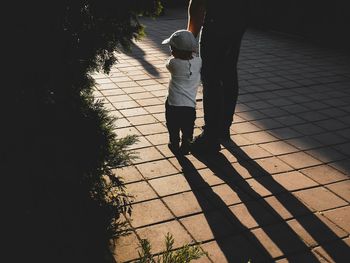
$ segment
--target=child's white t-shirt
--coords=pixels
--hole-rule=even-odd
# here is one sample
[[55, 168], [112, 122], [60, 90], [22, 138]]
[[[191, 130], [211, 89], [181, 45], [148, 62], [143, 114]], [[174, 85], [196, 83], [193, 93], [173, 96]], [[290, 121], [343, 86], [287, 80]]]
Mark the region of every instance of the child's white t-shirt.
[[196, 96], [198, 88], [200, 84], [200, 72], [202, 64], [201, 57], [195, 56], [189, 60], [185, 60], [172, 57], [169, 58], [166, 64], [167, 68], [171, 74], [167, 96], [168, 104], [174, 106], [184, 106], [191, 107], [195, 108], [196, 104]]

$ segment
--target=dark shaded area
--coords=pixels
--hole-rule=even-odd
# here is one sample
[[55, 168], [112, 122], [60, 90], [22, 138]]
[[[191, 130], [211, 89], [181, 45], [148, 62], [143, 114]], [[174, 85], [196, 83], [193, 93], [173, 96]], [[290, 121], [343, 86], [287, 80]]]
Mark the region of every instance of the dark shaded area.
[[[136, 14], [157, 12], [157, 1], [149, 0], [135, 5], [135, 1], [54, 1], [6, 2], [3, 7], [7, 14], [2, 45], [5, 82], [2, 86], [0, 153], [1, 183], [3, 198], [2, 214], [4, 219], [3, 244], [3, 262], [94, 262], [114, 262], [113, 256], [109, 250], [110, 240], [116, 234], [120, 225], [115, 221], [128, 202], [120, 180], [112, 173], [111, 169], [127, 163], [130, 154], [125, 149], [133, 140], [117, 140], [113, 130], [113, 118], [108, 116], [101, 103], [94, 102], [92, 91], [94, 82], [89, 73], [96, 71], [108, 71], [115, 61], [114, 50], [130, 46], [132, 37], [139, 34], [141, 27], [137, 22]], [[122, 191], [110, 197], [114, 188]]]
[[[349, 9], [347, 0], [335, 0], [333, 1], [325, 0], [248, 0], [250, 7], [250, 25], [256, 28], [268, 30], [273, 30], [290, 34], [298, 35], [304, 37], [310, 41], [315, 42], [322, 46], [327, 46], [345, 49], [349, 51], [350, 41], [349, 29], [350, 23]], [[164, 11], [165, 15], [167, 8], [187, 8], [189, 0], [183, 0], [179, 1], [171, 0], [163, 0], [165, 9]]]
[[[229, 262], [247, 262], [249, 258], [254, 262], [269, 262], [273, 260], [266, 249], [251, 231], [239, 221], [230, 209], [227, 205], [221, 198], [196, 170], [192, 163], [185, 157], [177, 156], [178, 160], [183, 169], [184, 175], [191, 187], [192, 191], [200, 205], [217, 243]], [[197, 159], [202, 162], [219, 178], [230, 188], [235, 192], [257, 224], [276, 245], [287, 258], [293, 258], [297, 253], [306, 254], [309, 262], [319, 262], [315, 255], [310, 252], [308, 247], [284, 220], [248, 183], [235, 169], [227, 158], [222, 153], [211, 155], [193, 154]], [[296, 218], [299, 223], [313, 238], [318, 244], [322, 245], [330, 257], [336, 262], [345, 262], [349, 255], [348, 246], [336, 236], [334, 232], [293, 195], [273, 179], [270, 174], [242, 151], [239, 147], [235, 146], [228, 149], [237, 159], [238, 163], [248, 171], [252, 178], [272, 193], [281, 204]], [[337, 247], [324, 245], [337, 239]]]
[[349, 50], [350, 41], [350, 37], [348, 33], [350, 22], [348, 3], [346, 0], [336, 0], [332, 1], [324, 0], [283, 0], [285, 1], [271, 0], [264, 1], [256, 0], [251, 0], [251, 24], [255, 27], [274, 30], [303, 36], [322, 45], [343, 48]]

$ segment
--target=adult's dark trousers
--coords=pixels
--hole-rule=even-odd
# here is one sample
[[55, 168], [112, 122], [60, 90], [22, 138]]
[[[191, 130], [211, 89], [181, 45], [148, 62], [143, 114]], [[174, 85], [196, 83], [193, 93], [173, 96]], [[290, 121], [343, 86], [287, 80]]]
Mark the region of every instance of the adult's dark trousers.
[[204, 129], [204, 134], [214, 139], [221, 137], [229, 136], [229, 130], [232, 123], [239, 91], [238, 82], [237, 66], [242, 38], [244, 33], [244, 28], [234, 30], [227, 28], [233, 32], [229, 34], [217, 33], [219, 29], [211, 30], [204, 27], [202, 31], [200, 46], [200, 52], [202, 60], [202, 68], [201, 72], [203, 88], [203, 102], [205, 126]]
[[195, 123], [196, 113], [195, 108], [191, 107], [183, 106], [173, 106], [168, 104], [168, 101], [166, 101], [165, 106], [166, 109], [165, 114], [166, 120], [166, 124], [169, 134], [170, 143], [174, 144], [178, 144], [180, 140], [180, 130], [182, 134], [182, 142], [188, 142], [193, 139], [194, 121]]

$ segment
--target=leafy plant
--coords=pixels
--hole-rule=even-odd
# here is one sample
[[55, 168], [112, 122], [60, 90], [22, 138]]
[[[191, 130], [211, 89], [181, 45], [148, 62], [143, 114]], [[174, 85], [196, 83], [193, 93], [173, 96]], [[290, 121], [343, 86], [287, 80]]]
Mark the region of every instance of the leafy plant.
[[173, 250], [174, 240], [173, 236], [169, 232], [165, 237], [165, 250], [158, 255], [152, 255], [151, 250], [151, 246], [150, 242], [146, 239], [141, 239], [141, 253], [139, 250], [139, 259], [135, 262], [140, 263], [187, 263], [193, 260], [198, 259], [204, 255], [206, 255], [206, 251], [204, 253], [198, 245], [192, 245], [187, 244], [176, 250]]
[[128, 146], [135, 142], [136, 137], [119, 138], [115, 133], [114, 118], [103, 106], [103, 102], [94, 100], [93, 91], [96, 83], [91, 75], [97, 71], [107, 73], [117, 60], [118, 52], [129, 48], [133, 40], [144, 36], [143, 27], [138, 20], [141, 15], [157, 16], [160, 10], [160, 0], [74, 0], [62, 0], [44, 1], [34, 0], [32, 1], [7, 1], [3, 7], [7, 14], [3, 33], [5, 37], [2, 48], [4, 56], [5, 76], [10, 82], [3, 85], [2, 93], [3, 103], [2, 130], [0, 156], [2, 172], [2, 185], [8, 190], [4, 214], [11, 217], [6, 227], [9, 231], [6, 239], [13, 250], [12, 257], [16, 257], [16, 262], [24, 261], [33, 262], [85, 262], [110, 262], [109, 240], [123, 231], [122, 213], [130, 212], [130, 200], [120, 178], [111, 171], [128, 163], [135, 157], [134, 153], [128, 150]]

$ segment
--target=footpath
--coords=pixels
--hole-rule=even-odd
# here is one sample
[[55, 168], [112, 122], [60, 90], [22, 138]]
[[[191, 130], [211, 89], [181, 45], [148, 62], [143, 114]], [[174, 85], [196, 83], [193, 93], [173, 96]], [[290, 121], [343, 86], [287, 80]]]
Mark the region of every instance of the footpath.
[[[144, 39], [135, 43], [132, 54], [118, 53], [119, 61], [108, 75], [96, 74], [96, 97], [104, 101], [111, 114], [117, 117], [116, 132], [120, 138], [130, 134], [138, 134], [139, 141], [131, 147], [139, 156], [130, 166], [116, 169], [116, 173], [124, 178], [127, 189], [135, 197], [131, 219], [126, 217], [132, 230], [132, 234], [118, 239], [115, 254], [117, 262], [130, 262], [138, 258], [138, 248], [141, 240], [146, 238], [151, 242], [153, 254], [164, 250], [164, 236], [169, 232], [174, 236], [176, 248], [188, 243], [199, 244], [208, 254], [195, 262], [236, 263], [247, 262], [349, 262], [350, 254], [350, 179], [350, 56], [340, 51], [319, 47], [297, 38], [276, 33], [249, 29], [243, 39], [239, 63], [240, 94], [230, 136], [237, 146], [229, 149], [223, 148], [217, 156], [207, 158], [190, 155], [178, 160], [167, 148], [168, 136], [165, 124], [164, 102], [169, 76], [164, 64], [169, 54], [169, 48], [160, 43], [174, 31], [186, 27], [186, 10], [171, 10], [163, 16], [156, 19], [143, 19], [147, 35]], [[202, 91], [198, 95], [197, 116], [195, 134], [200, 134], [203, 121]]]

